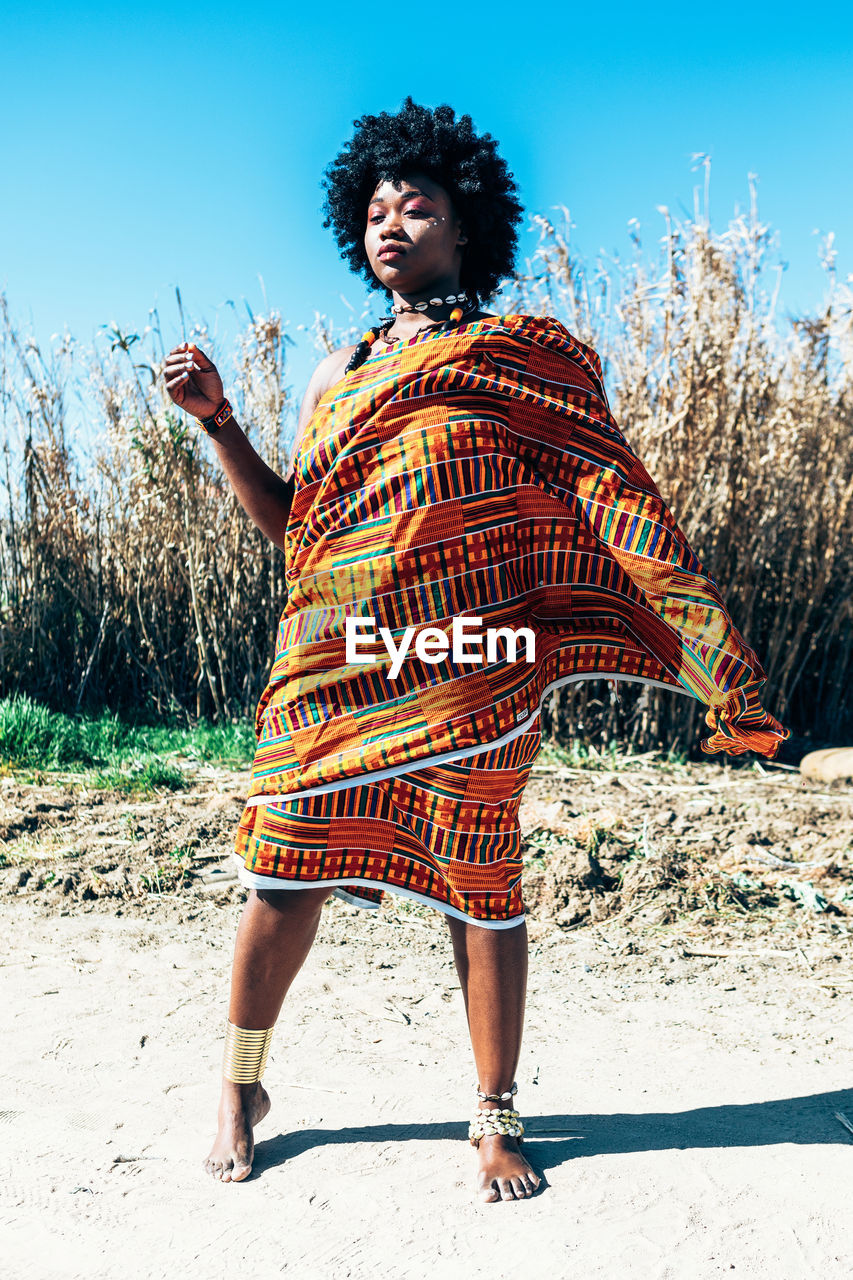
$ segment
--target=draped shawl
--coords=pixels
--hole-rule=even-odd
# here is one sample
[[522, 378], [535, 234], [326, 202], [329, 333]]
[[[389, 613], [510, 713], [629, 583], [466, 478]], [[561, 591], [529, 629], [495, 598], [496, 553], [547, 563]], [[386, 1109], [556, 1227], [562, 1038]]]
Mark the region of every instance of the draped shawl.
[[[672, 689], [704, 703], [710, 736], [701, 740], [703, 752], [774, 756], [789, 733], [760, 703], [766, 673], [735, 625], [717, 589], [610, 412], [598, 354], [551, 317], [509, 313], [463, 324], [447, 332], [432, 328], [382, 349], [333, 385], [317, 404], [294, 458], [295, 489], [285, 533], [287, 599], [278, 630], [275, 659], [256, 714], [257, 746], [248, 804], [306, 792], [322, 792], [495, 747], [530, 727], [550, 691], [583, 679], [606, 677]], [[381, 627], [398, 646], [407, 627], [450, 636], [453, 618], [479, 619], [474, 631], [495, 629], [498, 645], [487, 661], [485, 646], [467, 645], [480, 661], [426, 660], [411, 646], [395, 679]], [[346, 618], [373, 619], [374, 643], [362, 622], [358, 662], [346, 661]], [[514, 652], [501, 629], [533, 631], [535, 658], [530, 662], [523, 644]]]

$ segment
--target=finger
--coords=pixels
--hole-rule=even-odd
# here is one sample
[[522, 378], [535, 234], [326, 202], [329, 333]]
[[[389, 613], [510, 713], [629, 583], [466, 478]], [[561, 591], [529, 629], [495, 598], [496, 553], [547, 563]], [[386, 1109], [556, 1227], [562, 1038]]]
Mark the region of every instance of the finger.
[[183, 387], [189, 377], [188, 373], [184, 372], [171, 380], [167, 380], [165, 384], [167, 389], [170, 390], [175, 387]]
[[195, 368], [200, 370], [195, 353], [179, 352], [181, 353], [171, 354], [165, 360], [165, 369], [182, 368]]
[[215, 366], [198, 346], [191, 342], [185, 342], [172, 349], [167, 358], [179, 360], [182, 358], [195, 361], [201, 371], [206, 372], [213, 370]]
[[191, 357], [199, 371], [205, 373], [217, 372], [215, 365], [210, 361], [201, 352], [197, 351], [190, 353]]
[[172, 348], [166, 356], [166, 360], [177, 360], [181, 359], [194, 358], [196, 351], [187, 343], [182, 343]]
[[168, 379], [173, 378], [185, 372], [189, 378], [202, 372], [194, 363], [186, 364], [185, 362], [164, 367], [163, 374]]
[[187, 355], [195, 361], [201, 372], [207, 372], [216, 371], [216, 366], [196, 344], [192, 343], [188, 343]]

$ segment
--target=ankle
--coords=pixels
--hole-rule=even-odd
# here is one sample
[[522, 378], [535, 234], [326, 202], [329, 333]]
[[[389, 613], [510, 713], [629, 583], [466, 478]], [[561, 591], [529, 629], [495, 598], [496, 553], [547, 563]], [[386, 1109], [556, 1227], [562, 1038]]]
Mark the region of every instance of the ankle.
[[501, 1109], [515, 1109], [515, 1097], [518, 1091], [517, 1081], [513, 1080], [511, 1084], [495, 1085], [490, 1081], [485, 1085], [478, 1083], [476, 1087], [477, 1099], [477, 1106], [482, 1109], [494, 1107]]
[[524, 1127], [518, 1110], [507, 1108], [491, 1107], [478, 1110], [471, 1118], [469, 1125], [469, 1139], [475, 1146], [486, 1137], [522, 1138]]
[[261, 1081], [249, 1083], [238, 1083], [222, 1078], [222, 1097], [227, 1099], [248, 1101], [256, 1097], [262, 1089]]

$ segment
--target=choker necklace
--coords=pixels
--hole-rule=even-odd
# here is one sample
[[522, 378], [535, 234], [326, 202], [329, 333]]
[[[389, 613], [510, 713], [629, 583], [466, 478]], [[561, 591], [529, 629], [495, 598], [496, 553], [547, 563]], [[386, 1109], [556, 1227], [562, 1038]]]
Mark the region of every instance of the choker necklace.
[[418, 311], [422, 312], [431, 307], [437, 307], [447, 304], [464, 303], [468, 301], [467, 291], [463, 290], [456, 294], [451, 294], [444, 298], [436, 297], [417, 303], [412, 306], [392, 304], [390, 309], [396, 314]]
[[[396, 314], [384, 318], [375, 326], [365, 332], [352, 354], [344, 370], [345, 374], [359, 367], [368, 356], [372, 346], [380, 337], [387, 342], [386, 333], [396, 319]], [[462, 320], [464, 316], [478, 309], [478, 303], [476, 298], [464, 309], [456, 304], [447, 319], [434, 324], [429, 324], [421, 327], [413, 337], [427, 331], [447, 332]]]
[[[447, 320], [421, 326], [412, 336], [434, 329], [447, 329], [451, 323], [460, 323], [465, 316], [478, 309], [478, 303], [474, 299], [465, 307], [456, 306]], [[397, 314], [385, 317], [379, 323], [377, 335], [384, 342], [393, 342], [399, 339], [388, 339], [387, 330], [396, 322]]]

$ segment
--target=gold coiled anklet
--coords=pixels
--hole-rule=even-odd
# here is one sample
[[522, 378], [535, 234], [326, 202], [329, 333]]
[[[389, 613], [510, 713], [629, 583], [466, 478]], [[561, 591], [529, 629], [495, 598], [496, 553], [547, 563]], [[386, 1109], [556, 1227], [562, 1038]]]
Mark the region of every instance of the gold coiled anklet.
[[258, 1030], [241, 1028], [234, 1025], [228, 1020], [226, 1024], [226, 1031], [223, 1070], [224, 1079], [236, 1083], [254, 1083], [262, 1079], [266, 1065], [274, 1027]]

